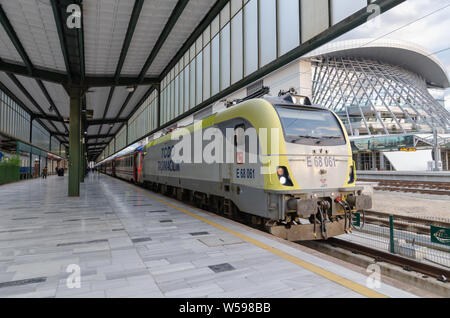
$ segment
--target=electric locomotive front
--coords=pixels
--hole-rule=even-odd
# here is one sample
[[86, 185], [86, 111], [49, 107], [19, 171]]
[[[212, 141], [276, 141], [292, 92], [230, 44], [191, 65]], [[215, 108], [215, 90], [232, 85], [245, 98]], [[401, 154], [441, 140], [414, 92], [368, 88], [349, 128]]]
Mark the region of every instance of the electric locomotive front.
[[286, 166], [280, 165], [277, 169], [278, 178], [283, 187], [281, 191], [276, 191], [282, 203], [284, 222], [269, 222], [268, 227], [271, 233], [292, 241], [323, 239], [341, 234], [351, 230], [352, 212], [371, 208], [371, 198], [361, 193], [364, 188], [355, 186], [356, 177], [350, 142], [344, 126], [337, 116], [328, 109], [312, 105], [307, 97], [299, 96], [291, 93], [287, 93], [275, 98], [266, 98], [274, 107], [280, 119], [284, 138], [286, 153], [281, 155], [285, 157]]

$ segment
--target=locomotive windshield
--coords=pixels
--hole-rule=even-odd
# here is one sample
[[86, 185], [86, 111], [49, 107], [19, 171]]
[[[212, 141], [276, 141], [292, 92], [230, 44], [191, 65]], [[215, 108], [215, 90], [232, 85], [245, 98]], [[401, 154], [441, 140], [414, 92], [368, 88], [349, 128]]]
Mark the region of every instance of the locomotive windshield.
[[314, 109], [279, 106], [275, 107], [280, 118], [283, 128], [286, 142], [310, 145], [321, 145], [325, 146], [330, 145], [341, 145], [345, 144], [345, 138], [341, 127], [336, 117], [329, 111], [321, 109]]

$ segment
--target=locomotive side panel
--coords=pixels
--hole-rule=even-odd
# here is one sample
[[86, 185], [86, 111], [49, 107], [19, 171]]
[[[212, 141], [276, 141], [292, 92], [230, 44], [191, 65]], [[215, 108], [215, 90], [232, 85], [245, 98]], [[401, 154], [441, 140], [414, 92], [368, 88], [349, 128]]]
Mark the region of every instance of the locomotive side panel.
[[[241, 164], [236, 160], [232, 163], [227, 162], [226, 153], [231, 151], [229, 157], [236, 159], [237, 153], [234, 144], [234, 136], [229, 133], [227, 138], [227, 129], [235, 127], [253, 128], [249, 122], [241, 118], [237, 118], [207, 127], [203, 127], [201, 131], [191, 131], [188, 137], [189, 142], [184, 145], [192, 150], [189, 162], [180, 162], [174, 159], [177, 140], [166, 140], [148, 147], [144, 160], [144, 181], [162, 184], [224, 198], [232, 200], [240, 210], [263, 217], [278, 218], [278, 213], [272, 216], [268, 215], [268, 196], [264, 191], [264, 178], [261, 174], [261, 163], [247, 163]], [[210, 154], [217, 155], [223, 159], [208, 163], [204, 161], [204, 156], [198, 157], [199, 153], [203, 154], [208, 145], [215, 140], [215, 136], [208, 140], [196, 137], [196, 133], [202, 135], [210, 128], [215, 128], [224, 139], [221, 143], [221, 149], [217, 148]], [[250, 147], [247, 141], [244, 152], [243, 158], [249, 158]], [[255, 155], [258, 156], [259, 145]], [[201, 162], [195, 163], [199, 158]], [[181, 141], [187, 136], [182, 136]]]

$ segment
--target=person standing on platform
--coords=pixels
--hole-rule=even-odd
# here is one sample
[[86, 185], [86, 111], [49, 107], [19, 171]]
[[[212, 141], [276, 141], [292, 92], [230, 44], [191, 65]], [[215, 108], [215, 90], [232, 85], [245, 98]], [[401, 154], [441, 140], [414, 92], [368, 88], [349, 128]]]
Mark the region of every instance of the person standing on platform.
[[47, 178], [48, 170], [47, 165], [43, 170], [42, 175], [43, 179], [46, 179]]

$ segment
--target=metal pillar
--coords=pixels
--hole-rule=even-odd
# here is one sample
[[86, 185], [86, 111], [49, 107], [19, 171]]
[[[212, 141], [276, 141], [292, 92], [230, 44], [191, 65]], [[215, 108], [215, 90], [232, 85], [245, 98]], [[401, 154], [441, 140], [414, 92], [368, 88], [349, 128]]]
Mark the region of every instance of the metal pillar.
[[81, 128], [80, 149], [80, 164], [79, 168], [80, 182], [83, 183], [84, 183], [85, 170], [84, 169], [84, 155], [85, 149], [84, 151], [85, 143], [85, 139], [84, 128], [85, 130], [84, 124], [82, 120], [81, 111], [80, 114], [80, 123]]
[[442, 171], [442, 169], [441, 164], [442, 166], [441, 157], [441, 152], [439, 144], [438, 136], [438, 132], [436, 128], [433, 129], [434, 149], [433, 148], [434, 156], [434, 167], [433, 171]]
[[70, 123], [69, 146], [69, 178], [68, 193], [69, 197], [78, 197], [80, 194], [80, 175], [81, 143], [80, 145], [81, 137], [81, 93], [81, 88], [71, 88], [69, 92], [70, 96]]
[[[33, 177], [32, 166], [33, 168], [32, 155], [32, 149], [34, 148], [31, 148], [30, 150], [30, 154], [29, 171], [29, 178], [32, 179]], [[30, 134], [29, 138], [30, 146], [32, 143], [32, 126], [33, 118], [30, 118]]]
[[372, 168], [371, 170], [373, 171], [377, 171], [377, 154], [374, 150], [371, 155], [372, 155]]
[[363, 170], [362, 158], [361, 153], [357, 153], [356, 159], [357, 169], [359, 171]]
[[379, 153], [380, 163], [380, 170], [382, 171], [386, 170], [385, 163], [385, 162], [384, 158], [385, 160], [384, 153], [382, 152]]

